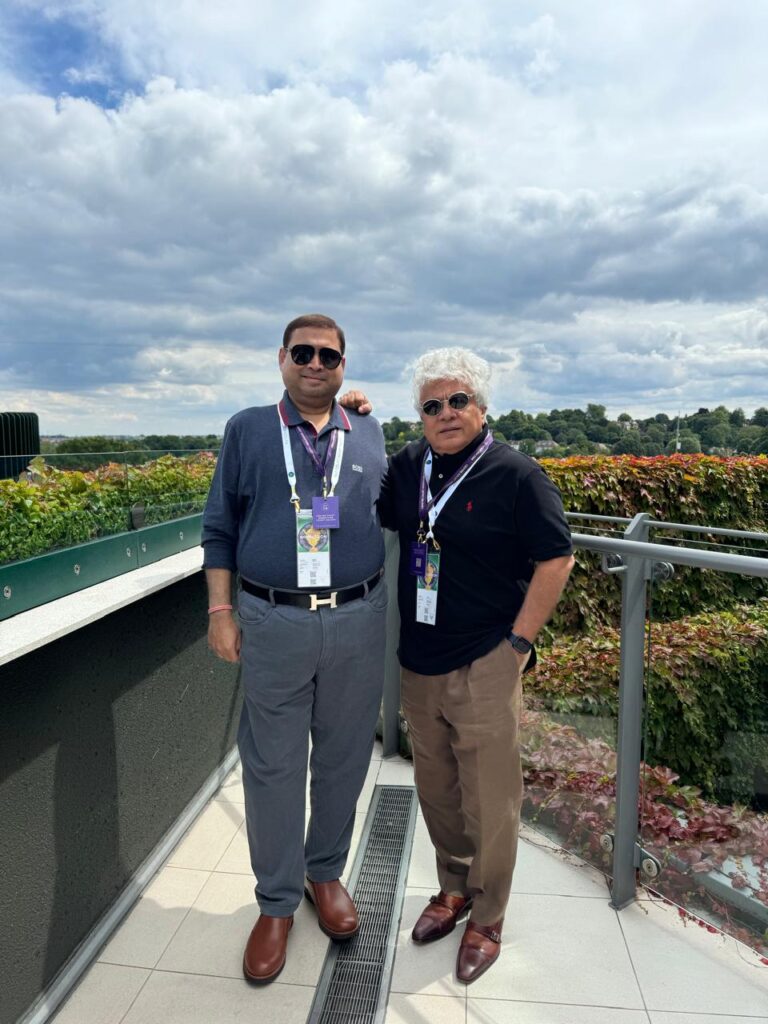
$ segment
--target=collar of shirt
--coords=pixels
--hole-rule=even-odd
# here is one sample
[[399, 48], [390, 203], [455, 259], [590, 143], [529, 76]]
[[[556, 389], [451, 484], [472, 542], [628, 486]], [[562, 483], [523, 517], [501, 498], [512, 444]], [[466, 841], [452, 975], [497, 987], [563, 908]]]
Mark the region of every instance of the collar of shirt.
[[465, 448], [458, 452], [449, 454], [439, 455], [433, 452], [433, 477], [448, 479], [479, 446], [488, 433], [488, 426], [484, 425], [480, 432]]
[[[313, 424], [306, 420], [298, 410], [290, 398], [286, 389], [279, 404], [281, 416], [289, 427], [303, 425], [310, 429], [313, 433], [317, 433]], [[316, 436], [321, 436], [331, 430], [337, 428], [347, 431], [351, 430], [351, 425], [345, 410], [333, 399], [330, 418], [328, 422]]]

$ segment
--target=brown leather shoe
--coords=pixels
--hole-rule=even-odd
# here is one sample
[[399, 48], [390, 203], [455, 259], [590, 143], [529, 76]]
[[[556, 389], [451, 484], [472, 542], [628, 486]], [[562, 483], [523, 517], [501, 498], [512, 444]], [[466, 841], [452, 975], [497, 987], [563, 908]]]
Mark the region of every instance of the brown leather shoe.
[[431, 896], [428, 905], [422, 913], [415, 925], [412, 932], [412, 942], [422, 944], [434, 941], [444, 937], [454, 930], [458, 918], [472, 906], [472, 898], [461, 895], [449, 895], [441, 890], [436, 896]]
[[261, 914], [248, 939], [243, 958], [243, 971], [246, 979], [253, 984], [265, 984], [274, 980], [280, 973], [285, 965], [287, 938], [293, 923], [293, 915], [286, 917], [274, 917]]
[[470, 984], [483, 974], [496, 960], [500, 954], [503, 919], [490, 927], [477, 924], [471, 920], [467, 922], [466, 929], [460, 945], [457, 957], [456, 971], [458, 980], [466, 984]]
[[353, 937], [359, 930], [359, 919], [354, 903], [339, 880], [324, 882], [313, 882], [307, 879], [305, 883], [305, 896], [314, 906], [317, 912], [319, 925], [322, 931], [334, 941], [344, 941]]

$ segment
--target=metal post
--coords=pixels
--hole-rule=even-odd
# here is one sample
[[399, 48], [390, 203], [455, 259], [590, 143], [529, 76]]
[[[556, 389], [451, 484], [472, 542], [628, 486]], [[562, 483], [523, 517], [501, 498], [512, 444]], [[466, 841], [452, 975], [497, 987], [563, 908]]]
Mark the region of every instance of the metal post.
[[398, 534], [385, 530], [385, 577], [389, 595], [386, 626], [387, 640], [385, 659], [385, 673], [382, 708], [382, 737], [383, 755], [387, 757], [398, 753], [400, 740], [399, 730], [400, 696], [400, 668], [397, 652], [399, 638], [400, 624], [397, 596], [397, 585], [399, 554], [399, 541]]
[[[613, 880], [611, 905], [619, 910], [635, 898], [636, 884], [635, 852], [638, 836], [638, 803], [640, 780], [645, 650], [646, 587], [645, 558], [634, 556], [623, 556], [626, 569], [622, 575], [621, 645], [620, 669], [616, 796], [616, 814], [613, 856]], [[635, 516], [624, 535], [626, 540], [647, 542], [650, 516], [644, 512]]]

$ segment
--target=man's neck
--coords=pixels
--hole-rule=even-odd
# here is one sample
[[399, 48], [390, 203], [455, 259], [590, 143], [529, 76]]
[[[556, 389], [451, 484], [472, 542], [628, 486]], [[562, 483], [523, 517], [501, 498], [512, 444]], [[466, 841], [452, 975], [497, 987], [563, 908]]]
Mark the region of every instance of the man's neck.
[[323, 406], [309, 406], [304, 403], [299, 403], [289, 391], [289, 396], [294, 406], [304, 419], [312, 424], [318, 433], [330, 420], [333, 402], [331, 402]]
[[439, 458], [442, 457], [446, 458], [457, 457], [464, 455], [468, 455], [479, 445], [486, 433], [486, 424], [483, 424], [481, 429], [467, 445], [463, 448], [455, 452], [441, 452], [436, 447], [432, 447], [433, 454]]

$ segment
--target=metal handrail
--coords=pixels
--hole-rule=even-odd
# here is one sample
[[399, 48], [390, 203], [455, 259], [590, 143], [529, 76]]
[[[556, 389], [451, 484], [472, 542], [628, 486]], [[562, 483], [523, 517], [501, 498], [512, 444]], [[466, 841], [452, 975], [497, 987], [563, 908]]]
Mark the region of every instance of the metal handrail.
[[[648, 517], [645, 521], [650, 529], [673, 530], [698, 534], [706, 534], [715, 536], [734, 537], [751, 540], [768, 541], [768, 533], [699, 525], [661, 521]], [[566, 518], [582, 521], [607, 522], [621, 524], [630, 524], [633, 520], [627, 517], [618, 517], [576, 512], [565, 512]]]
[[594, 535], [572, 534], [572, 541], [576, 547], [601, 552], [607, 552], [695, 567], [755, 576], [768, 577], [768, 557], [762, 558], [723, 552], [703, 551], [699, 549], [682, 548], [671, 545], [641, 542], [602, 537]]

